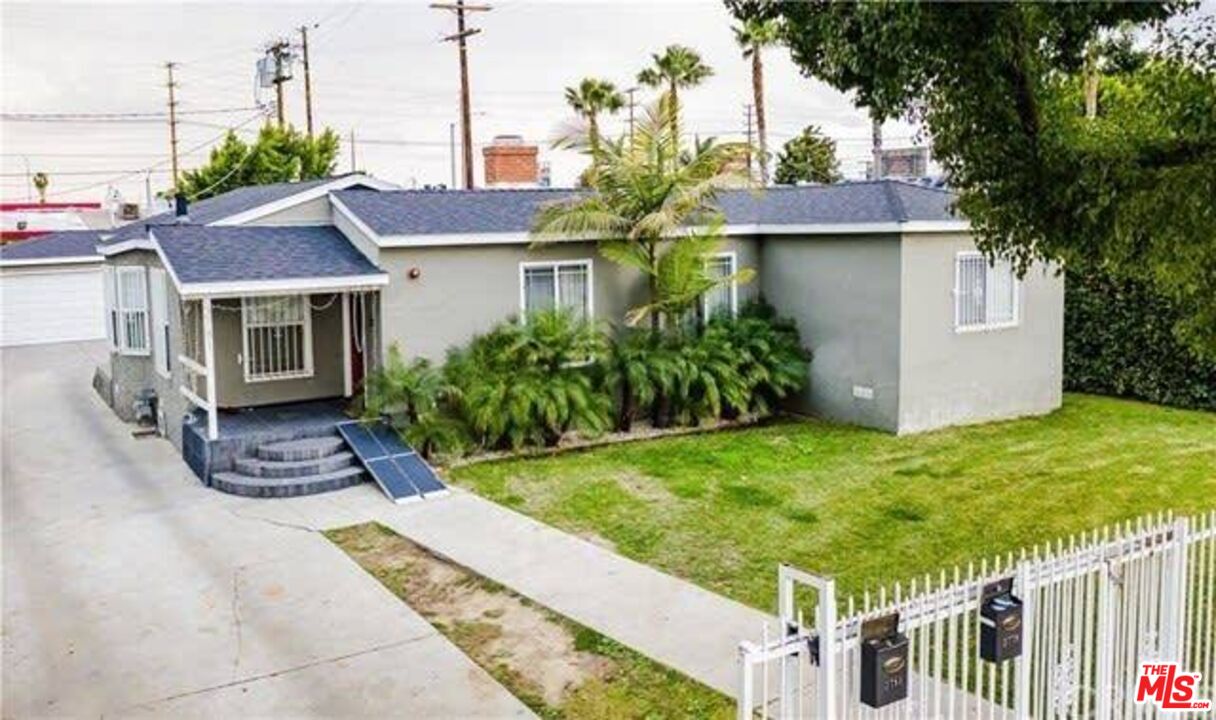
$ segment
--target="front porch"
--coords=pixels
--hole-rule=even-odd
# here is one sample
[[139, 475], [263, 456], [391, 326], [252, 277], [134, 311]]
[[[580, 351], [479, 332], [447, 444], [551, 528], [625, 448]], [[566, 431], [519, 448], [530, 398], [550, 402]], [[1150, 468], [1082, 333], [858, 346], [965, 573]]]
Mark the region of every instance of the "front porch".
[[209, 413], [201, 409], [194, 410], [183, 423], [182, 454], [187, 464], [205, 484], [212, 485], [215, 474], [238, 471], [238, 461], [258, 458], [259, 448], [291, 441], [321, 438], [338, 438], [336, 425], [351, 418], [345, 413], [349, 402], [343, 398], [330, 399], [233, 410], [222, 410], [216, 413], [216, 436], [209, 437]]

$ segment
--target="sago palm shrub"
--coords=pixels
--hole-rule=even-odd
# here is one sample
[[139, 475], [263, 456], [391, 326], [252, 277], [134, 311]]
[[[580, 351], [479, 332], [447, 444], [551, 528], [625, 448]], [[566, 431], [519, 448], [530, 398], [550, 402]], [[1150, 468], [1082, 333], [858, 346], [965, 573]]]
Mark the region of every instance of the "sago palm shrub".
[[547, 311], [528, 316], [525, 321], [509, 321], [474, 339], [466, 347], [450, 351], [444, 374], [457, 391], [461, 414], [480, 443], [490, 449], [516, 449], [530, 444], [554, 446], [571, 430], [597, 434], [608, 427], [612, 401], [593, 379], [593, 362], [603, 355], [603, 337], [595, 326], [564, 311]]
[[439, 453], [460, 453], [467, 445], [467, 432], [459, 418], [452, 411], [452, 388], [446, 384], [442, 373], [423, 358], [406, 362], [398, 346], [394, 344], [389, 349], [384, 366], [369, 375], [365, 382], [362, 415], [365, 420], [387, 419], [409, 444], [425, 458], [429, 460]]
[[772, 307], [762, 301], [747, 304], [736, 318], [723, 317], [711, 321], [705, 330], [705, 337], [720, 338], [731, 346], [739, 379], [745, 389], [741, 403], [733, 400], [726, 407], [727, 416], [748, 412], [758, 415], [766, 415], [775, 411], [781, 400], [802, 389], [807, 381], [811, 353], [802, 344], [796, 324], [791, 320], [778, 317]]

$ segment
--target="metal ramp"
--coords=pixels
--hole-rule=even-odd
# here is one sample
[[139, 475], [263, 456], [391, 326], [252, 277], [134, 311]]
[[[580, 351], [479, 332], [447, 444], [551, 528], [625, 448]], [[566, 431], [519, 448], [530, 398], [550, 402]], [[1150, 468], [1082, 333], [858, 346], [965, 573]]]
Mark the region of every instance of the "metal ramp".
[[434, 470], [383, 420], [368, 423], [357, 421], [349, 421], [337, 424], [337, 429], [358, 460], [367, 470], [384, 493], [396, 503], [406, 503], [446, 495], [449, 491], [437, 477]]

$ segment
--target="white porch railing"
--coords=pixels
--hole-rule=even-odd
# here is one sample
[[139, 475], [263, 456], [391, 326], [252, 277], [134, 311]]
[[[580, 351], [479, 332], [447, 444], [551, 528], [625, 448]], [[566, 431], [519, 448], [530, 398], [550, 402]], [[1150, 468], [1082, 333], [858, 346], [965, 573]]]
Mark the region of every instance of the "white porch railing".
[[178, 354], [178, 360], [184, 372], [185, 383], [179, 387], [179, 391], [191, 404], [207, 413], [207, 438], [213, 440], [218, 438], [218, 413], [215, 401], [216, 395], [212, 299], [204, 298], [199, 301], [201, 309], [201, 322], [196, 322], [187, 312], [183, 313], [182, 328], [183, 338], [190, 338], [185, 344], [186, 349], [193, 348], [196, 353], [201, 344], [204, 361], [200, 362], [186, 353]]

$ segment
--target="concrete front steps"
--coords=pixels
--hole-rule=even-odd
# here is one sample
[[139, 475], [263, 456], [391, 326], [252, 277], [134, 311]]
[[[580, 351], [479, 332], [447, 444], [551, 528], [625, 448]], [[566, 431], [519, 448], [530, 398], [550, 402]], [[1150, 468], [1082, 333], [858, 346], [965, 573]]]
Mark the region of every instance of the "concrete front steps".
[[269, 443], [259, 446], [254, 457], [236, 459], [234, 472], [216, 472], [212, 477], [212, 486], [224, 492], [243, 496], [268, 498], [307, 495], [345, 488], [366, 481], [365, 473], [339, 436], [324, 436]]

